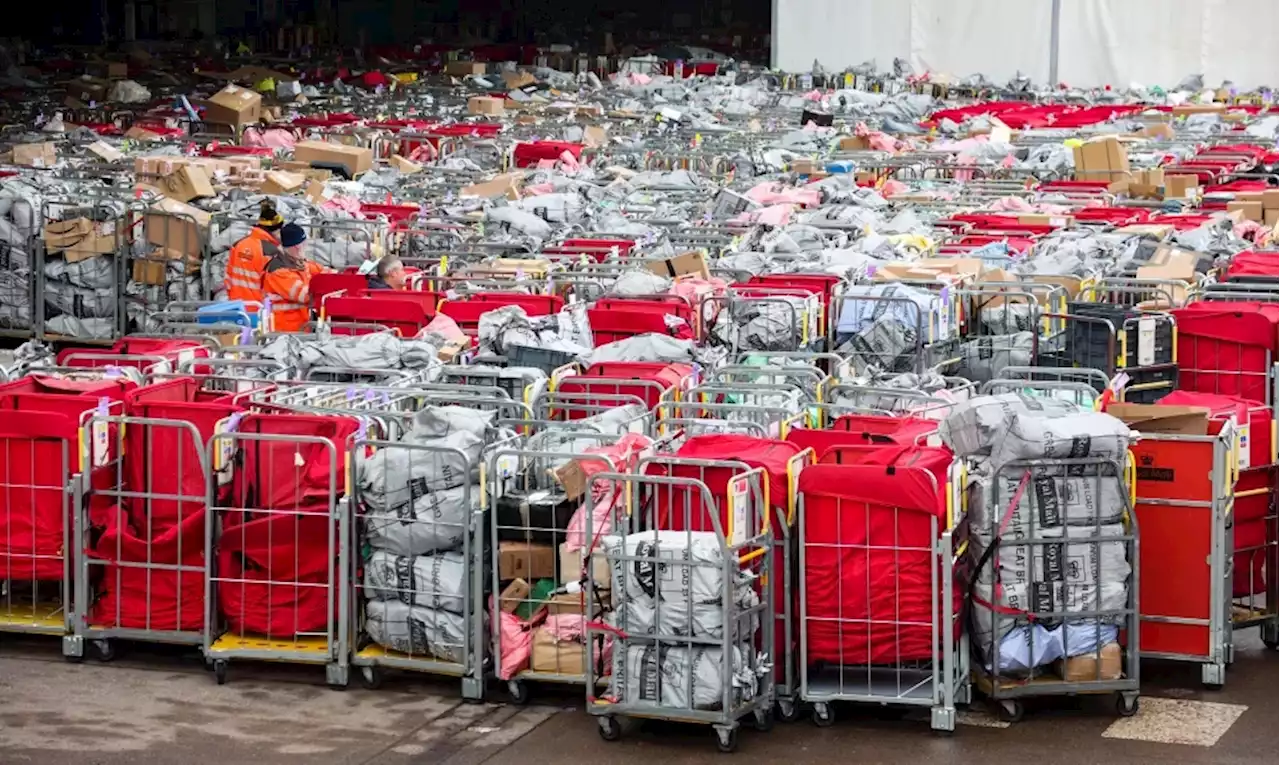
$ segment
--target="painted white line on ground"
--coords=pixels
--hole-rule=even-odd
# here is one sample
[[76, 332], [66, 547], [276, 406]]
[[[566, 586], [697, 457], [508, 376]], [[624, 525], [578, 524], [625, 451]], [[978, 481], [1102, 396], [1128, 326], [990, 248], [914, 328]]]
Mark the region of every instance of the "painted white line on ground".
[[1138, 713], [1134, 717], [1118, 719], [1101, 734], [1106, 738], [1207, 747], [1212, 747], [1248, 708], [1244, 705], [1142, 696]]

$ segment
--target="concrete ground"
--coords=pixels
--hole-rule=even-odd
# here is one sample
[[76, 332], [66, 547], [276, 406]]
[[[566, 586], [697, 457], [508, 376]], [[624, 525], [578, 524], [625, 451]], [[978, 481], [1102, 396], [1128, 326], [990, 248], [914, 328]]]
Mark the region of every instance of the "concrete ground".
[[[567, 762], [607, 762], [621, 765], [703, 763], [719, 757], [709, 730], [649, 722], [612, 743], [601, 740], [578, 695], [539, 689], [528, 707], [506, 705], [499, 689], [488, 704], [461, 704], [456, 683], [391, 676], [380, 690], [329, 691], [319, 669], [233, 663], [228, 684], [219, 688], [194, 654], [127, 646], [112, 664], [64, 662], [56, 643], [5, 635], [0, 636], [0, 764], [117, 765], [201, 764], [308, 765], [560, 765]], [[1238, 635], [1240, 649], [1223, 691], [1201, 691], [1198, 672], [1185, 665], [1144, 662], [1142, 707], [1137, 717], [1117, 720], [1108, 699], [1049, 699], [1029, 706], [1026, 719], [1013, 725], [997, 721], [980, 701], [961, 713], [961, 727], [949, 738], [929, 734], [927, 718], [882, 708], [841, 707], [834, 727], [822, 730], [807, 721], [777, 725], [770, 734], [744, 729], [738, 756], [758, 762], [819, 763], [1026, 763], [1230, 763], [1272, 765], [1277, 762], [1277, 657], [1250, 632]]]

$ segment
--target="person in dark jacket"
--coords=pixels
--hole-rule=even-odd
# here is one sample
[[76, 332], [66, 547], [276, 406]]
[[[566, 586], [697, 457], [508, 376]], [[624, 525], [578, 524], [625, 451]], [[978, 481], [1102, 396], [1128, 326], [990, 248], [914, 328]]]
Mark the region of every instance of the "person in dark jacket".
[[368, 288], [375, 290], [380, 289], [403, 290], [407, 289], [407, 277], [402, 261], [392, 257], [384, 257], [378, 261], [375, 274], [368, 277]]

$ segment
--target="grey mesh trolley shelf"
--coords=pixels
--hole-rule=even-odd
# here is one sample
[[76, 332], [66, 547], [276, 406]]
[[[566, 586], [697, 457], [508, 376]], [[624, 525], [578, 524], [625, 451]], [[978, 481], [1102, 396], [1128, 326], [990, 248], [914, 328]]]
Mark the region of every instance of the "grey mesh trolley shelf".
[[[619, 496], [626, 496], [629, 512], [598, 542], [610, 567], [612, 622], [588, 624], [589, 643], [600, 640], [612, 649], [608, 691], [600, 696], [592, 692], [599, 676], [588, 663], [588, 712], [598, 718], [603, 739], [619, 739], [623, 718], [649, 718], [712, 725], [721, 751], [736, 750], [740, 720], [751, 717], [761, 730], [772, 726], [774, 630], [765, 628], [773, 614], [772, 587], [768, 587], [773, 539], [761, 469], [740, 472], [730, 480], [726, 500], [718, 503], [707, 483], [688, 477], [612, 473], [598, 474], [592, 482], [614, 482]], [[588, 609], [593, 607], [592, 585], [587, 587]]]

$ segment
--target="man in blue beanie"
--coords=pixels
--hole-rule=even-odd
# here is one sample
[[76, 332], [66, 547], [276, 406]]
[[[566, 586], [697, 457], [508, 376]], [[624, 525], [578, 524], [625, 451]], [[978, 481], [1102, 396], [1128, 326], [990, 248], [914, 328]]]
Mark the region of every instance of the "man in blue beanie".
[[281, 250], [267, 265], [263, 281], [263, 291], [272, 304], [272, 327], [275, 331], [298, 332], [310, 320], [310, 283], [312, 276], [326, 270], [305, 258], [304, 245], [307, 237], [303, 228], [295, 223], [288, 223], [280, 229]]

